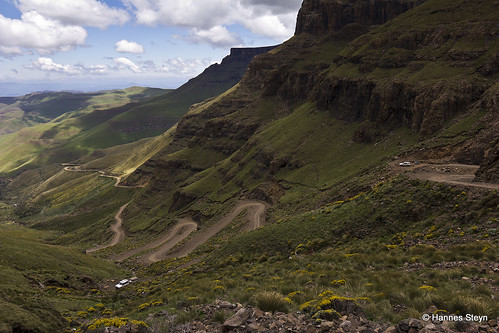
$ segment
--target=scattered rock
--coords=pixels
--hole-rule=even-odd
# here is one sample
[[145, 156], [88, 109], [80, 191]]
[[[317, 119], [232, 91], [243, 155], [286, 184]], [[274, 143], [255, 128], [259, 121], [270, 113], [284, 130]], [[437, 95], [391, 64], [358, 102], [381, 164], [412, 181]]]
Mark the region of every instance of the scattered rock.
[[218, 306], [223, 309], [232, 309], [236, 307], [235, 305], [227, 301], [223, 301], [219, 303]]
[[[498, 333], [498, 322], [496, 318], [491, 318], [486, 322], [481, 323], [465, 322], [443, 322], [425, 321], [415, 318], [411, 318], [400, 321], [398, 324], [390, 326], [389, 323], [381, 324], [367, 319], [355, 312], [345, 313], [342, 317], [331, 320], [316, 320], [300, 312], [286, 314], [281, 312], [269, 313], [255, 307], [232, 303], [225, 301], [218, 301], [213, 304], [208, 304], [192, 306], [203, 315], [201, 320], [175, 326], [171, 326], [174, 332], [240, 333], [247, 332], [254, 333], [267, 332], [272, 333], [285, 332], [308, 333], [336, 332], [345, 333], [437, 333], [441, 332], [450, 333], [458, 332], [473, 333], [485, 332], [490, 333]], [[156, 321], [160, 318], [173, 325], [173, 318], [168, 315], [149, 316], [147, 321]], [[227, 320], [222, 324], [215, 320], [214, 315], [221, 311], [225, 312]], [[132, 327], [128, 327], [123, 331], [112, 330], [108, 333], [143, 333]], [[439, 310], [436, 306], [431, 306], [425, 313], [432, 314]], [[362, 309], [354, 309], [358, 311]]]

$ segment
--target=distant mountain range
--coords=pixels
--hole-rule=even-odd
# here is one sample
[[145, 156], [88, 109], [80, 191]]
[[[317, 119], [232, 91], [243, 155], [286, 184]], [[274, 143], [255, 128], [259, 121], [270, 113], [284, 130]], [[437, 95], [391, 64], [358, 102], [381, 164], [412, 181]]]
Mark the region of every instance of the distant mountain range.
[[[249, 63], [254, 56], [271, 50], [273, 47], [261, 48], [232, 49], [230, 54], [219, 64], [212, 65], [199, 75], [177, 89], [171, 91], [148, 88], [136, 88], [88, 93], [56, 92], [40, 92], [13, 98], [1, 98], [0, 113], [3, 119], [0, 125], [0, 135], [21, 131], [26, 127], [30, 127], [15, 136], [11, 136], [0, 149], [0, 171], [6, 172], [16, 170], [20, 165], [24, 168], [75, 159], [90, 153], [94, 150], [127, 143], [161, 134], [177, 122], [188, 110], [191, 105], [222, 93], [237, 83], [245, 72]], [[22, 156], [17, 155], [19, 151], [23, 151]]]

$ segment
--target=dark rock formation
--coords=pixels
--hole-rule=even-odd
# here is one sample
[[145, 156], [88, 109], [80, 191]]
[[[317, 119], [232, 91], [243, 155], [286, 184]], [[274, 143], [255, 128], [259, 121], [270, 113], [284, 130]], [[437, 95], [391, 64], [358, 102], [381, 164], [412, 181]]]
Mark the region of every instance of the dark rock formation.
[[480, 167], [476, 174], [476, 180], [486, 182], [499, 183], [499, 144], [497, 144], [485, 152], [485, 156], [483, 162]]
[[396, 16], [424, 2], [426, 0], [375, 0], [371, 1], [359, 0], [350, 1], [334, 0], [305, 0], [299, 12], [297, 20], [295, 35], [306, 33], [319, 36], [328, 33], [337, 32], [347, 25], [352, 23], [356, 23], [369, 26], [382, 24], [392, 19]]
[[[216, 63], [208, 67], [198, 76], [190, 80], [169, 95], [173, 98], [180, 98], [180, 96], [187, 94], [193, 94], [197, 96], [197, 103], [207, 98], [218, 95], [239, 82], [246, 71], [249, 64], [255, 56], [269, 52], [277, 46], [270, 46], [268, 47], [244, 48], [231, 48], [230, 54], [224, 58], [220, 64]], [[199, 97], [200, 92], [203, 93], [203, 88], [211, 88]]]
[[323, 78], [319, 78], [309, 98], [316, 101], [319, 108], [329, 112], [337, 118], [351, 122], [369, 120], [380, 126], [403, 125], [424, 136], [431, 135], [441, 128], [446, 122], [459, 113], [464, 111], [480, 99], [484, 92], [483, 87], [472, 85], [465, 81], [454, 85], [446, 85], [440, 82], [425, 87], [417, 86], [403, 82], [394, 81], [381, 85], [374, 81], [366, 79], [347, 79], [328, 76]]

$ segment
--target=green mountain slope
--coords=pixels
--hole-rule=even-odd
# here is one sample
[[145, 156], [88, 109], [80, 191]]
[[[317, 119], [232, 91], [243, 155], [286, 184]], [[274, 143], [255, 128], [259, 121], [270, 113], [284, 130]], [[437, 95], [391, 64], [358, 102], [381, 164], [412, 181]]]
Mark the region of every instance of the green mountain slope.
[[[69, 149], [64, 147], [100, 124], [111, 119], [122, 112], [122, 108], [129, 103], [164, 93], [162, 89], [132, 87], [127, 89], [93, 93], [48, 93], [34, 94], [10, 99], [10, 104], [3, 107], [2, 110], [16, 110], [15, 116], [2, 122], [8, 132], [0, 136], [0, 172], [6, 173], [21, 169], [31, 168], [57, 162], [69, 161], [80, 156], [92, 148], [92, 146], [79, 144]], [[21, 128], [17, 131], [15, 127], [10, 127], [12, 122], [18, 122]], [[118, 142], [122, 143], [127, 138], [119, 138]], [[102, 138], [102, 144], [106, 144], [106, 138]]]
[[102, 149], [124, 144], [159, 135], [174, 125], [187, 111], [191, 105], [220, 94], [234, 85], [240, 80], [252, 58], [256, 55], [272, 49], [273, 47], [235, 49], [219, 64], [212, 65], [197, 77], [175, 90], [167, 93], [160, 89], [142, 88], [129, 88], [125, 90], [88, 94], [52, 93], [31, 95], [20, 98], [4, 98], [0, 111], [4, 118], [1, 125], [6, 127], [4, 133], [0, 139], [0, 172], [5, 173], [56, 163], [71, 161], [91, 153], [96, 149]]
[[1, 251], [0, 256], [0, 275], [2, 282], [0, 289], [0, 305], [2, 309], [0, 313], [0, 332], [19, 331], [45, 332], [62, 331], [71, 320], [68, 316], [72, 309], [77, 309], [93, 307], [99, 302], [95, 295], [98, 291], [98, 281], [107, 278], [118, 278], [126, 275], [123, 271], [105, 261], [87, 256], [74, 249], [44, 244], [45, 234], [11, 224], [7, 225], [3, 224], [0, 228]]
[[[498, 121], [496, 100], [498, 71], [495, 7], [486, 1], [459, 0], [395, 1], [345, 1], [305, 0], [299, 15], [296, 35], [291, 40], [252, 61], [241, 81], [223, 94], [192, 106], [174, 127], [159, 138], [98, 150], [81, 161], [87, 172], [69, 172], [56, 167], [32, 171], [4, 186], [4, 214], [44, 232], [58, 235], [50, 240], [59, 245], [76, 245], [82, 250], [110, 239], [109, 221], [121, 205], [130, 202], [123, 212], [126, 240], [97, 254], [113, 258], [130, 250], [139, 250], [120, 263], [145, 279], [105, 301], [114, 316], [124, 315], [147, 322], [152, 329], [181, 330], [186, 321], [219, 329], [230, 313], [209, 305], [221, 299], [259, 307], [266, 311], [300, 311], [313, 321], [309, 329], [316, 332], [319, 322], [347, 325], [341, 315], [347, 315], [351, 325], [366, 318], [390, 325], [437, 310], [453, 314], [471, 313], [496, 318], [499, 314], [495, 276], [498, 254], [499, 197], [495, 180]], [[175, 258], [177, 251], [211, 230], [241, 201], [266, 203], [265, 226], [249, 232], [244, 211], [211, 238], [182, 258]], [[167, 235], [184, 218], [193, 218], [198, 228], [169, 252], [169, 258], [146, 266], [140, 260], [141, 251], [151, 253], [147, 246]], [[120, 182], [128, 188], [113, 187], [113, 180], [98, 176], [97, 169], [129, 174]], [[83, 329], [104, 316], [96, 313], [77, 320]], [[486, 183], [472, 182], [476, 166]], [[402, 161], [419, 161], [408, 169], [398, 165]], [[444, 329], [457, 331], [463, 328], [456, 323]], [[16, 200], [24, 202], [19, 208], [11, 207]], [[169, 320], [163, 311], [180, 319]]]

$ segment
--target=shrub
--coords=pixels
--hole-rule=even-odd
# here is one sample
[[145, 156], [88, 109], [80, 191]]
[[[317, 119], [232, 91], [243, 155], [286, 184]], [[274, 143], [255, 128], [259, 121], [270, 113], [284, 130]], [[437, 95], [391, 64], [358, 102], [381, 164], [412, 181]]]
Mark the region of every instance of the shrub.
[[333, 280], [331, 283], [334, 287], [338, 287], [345, 284], [346, 283], [345, 279], [340, 279], [336, 280]]
[[265, 291], [256, 294], [255, 297], [257, 307], [264, 311], [273, 312], [279, 311], [280, 312], [287, 312], [287, 307], [288, 303], [283, 295], [277, 292], [273, 291]]
[[138, 310], [140, 311], [146, 309], [150, 307], [150, 303], [142, 303], [144, 304], [139, 305]]

